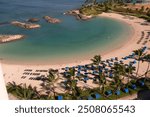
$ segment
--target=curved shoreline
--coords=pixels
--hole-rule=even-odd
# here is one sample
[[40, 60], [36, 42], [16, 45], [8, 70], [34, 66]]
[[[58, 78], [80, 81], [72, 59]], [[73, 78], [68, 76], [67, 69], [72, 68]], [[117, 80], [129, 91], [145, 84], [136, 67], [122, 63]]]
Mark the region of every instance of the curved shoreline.
[[[149, 30], [150, 32], [150, 25], [148, 26], [143, 25], [139, 24], [144, 22], [144, 20], [143, 19], [135, 18], [135, 16], [133, 20], [123, 18], [126, 17], [119, 14], [109, 13], [103, 13], [105, 14], [101, 14], [100, 17], [106, 17], [113, 18], [117, 20], [123, 21], [127, 23], [133, 27], [134, 31], [133, 35], [130, 40], [129, 38], [127, 41], [127, 42], [122, 45], [120, 45], [121, 47], [111, 50], [110, 52], [103, 55], [102, 54], [102, 58], [103, 60], [111, 58], [117, 57], [120, 59], [130, 54], [134, 50], [141, 48], [144, 45], [138, 44], [137, 43], [141, 35], [141, 31], [145, 31]], [[40, 82], [38, 81], [29, 80], [28, 78], [24, 79], [21, 78], [23, 75], [25, 69], [32, 69], [34, 73], [34, 71], [43, 69], [46, 70], [51, 69], [49, 68], [58, 69], [60, 72], [62, 67], [67, 67], [65, 66], [70, 67], [78, 65], [84, 65], [92, 62], [89, 60], [86, 60], [82, 61], [76, 61], [73, 63], [64, 64], [58, 65], [39, 65], [41, 64], [33, 65], [23, 65], [11, 64], [3, 63], [2, 66], [4, 74], [5, 82], [7, 82], [5, 83], [14, 81], [18, 84], [22, 83], [26, 83], [27, 85], [31, 84], [31, 85], [40, 87]], [[147, 67], [147, 62], [146, 64], [145, 62], [140, 65], [139, 73], [141, 74], [144, 72]], [[150, 40], [146, 45], [146, 46], [150, 47]], [[127, 61], [123, 61], [126, 63], [130, 62], [129, 61], [128, 59]], [[58, 89], [57, 88], [58, 92], [62, 92]], [[150, 51], [147, 52], [150, 53]], [[47, 75], [47, 73], [44, 74]], [[30, 77], [32, 77], [31, 75]]]
[[[133, 23], [130, 24], [130, 22], [123, 19], [122, 17], [125, 17], [119, 14], [111, 13], [104, 13], [99, 15], [97, 16], [100, 17], [105, 17], [116, 20], [120, 21], [124, 23], [128, 23], [126, 24], [131, 25], [132, 31], [131, 35], [127, 37], [129, 39], [127, 39], [123, 42], [120, 43], [117, 47], [113, 47], [111, 51], [111, 49], [109, 49], [104, 52], [99, 55], [101, 55], [103, 59], [112, 58], [110, 57], [118, 56], [120, 58], [125, 56], [132, 52], [135, 49], [130, 49], [130, 53], [129, 51], [128, 54], [124, 54], [120, 56], [121, 55], [116, 54], [115, 56], [113, 53], [119, 53], [117, 52], [122, 51], [123, 48], [127, 46], [132, 45], [130, 44], [137, 40], [136, 38], [137, 36], [137, 27], [136, 29], [134, 25], [133, 27]], [[74, 66], [79, 64], [83, 65], [81, 64], [86, 64], [90, 63], [90, 60], [88, 59], [84, 59], [86, 60], [75, 60], [75, 62], [61, 62], [61, 64], [58, 64], [60, 65], [53, 63], [55, 64], [47, 63], [40, 63], [39, 61], [39, 64], [33, 63], [34, 64], [27, 63], [29, 64], [25, 63], [20, 63], [10, 62], [3, 60], [6, 61], [2, 63], [5, 64], [14, 65], [29, 66], [50, 66], [58, 69], [62, 67], [66, 67], [66, 65], [69, 66]], [[141, 47], [140, 45], [139, 49]], [[138, 47], [134, 48], [137, 49], [137, 48]], [[137, 19], [139, 19], [138, 17]], [[141, 18], [140, 20], [142, 20]]]

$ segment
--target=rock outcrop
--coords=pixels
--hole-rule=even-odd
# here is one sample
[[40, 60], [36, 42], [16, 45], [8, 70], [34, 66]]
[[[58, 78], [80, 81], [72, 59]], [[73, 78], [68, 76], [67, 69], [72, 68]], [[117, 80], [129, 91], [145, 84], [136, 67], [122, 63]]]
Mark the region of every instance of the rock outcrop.
[[71, 11], [67, 11], [67, 12], [63, 14], [67, 15], [71, 15], [75, 16], [77, 20], [87, 20], [92, 18], [94, 16], [87, 16], [80, 13], [79, 10], [69, 10]]
[[0, 44], [3, 43], [14, 41], [22, 39], [26, 36], [23, 35], [0, 35]]
[[39, 24], [27, 23], [16, 21], [12, 21], [11, 24], [22, 28], [31, 29], [40, 28], [40, 25]]
[[40, 21], [38, 18], [31, 18], [27, 20], [27, 21], [32, 23]]
[[49, 23], [60, 23], [61, 21], [59, 19], [48, 16], [44, 16], [43, 18]]

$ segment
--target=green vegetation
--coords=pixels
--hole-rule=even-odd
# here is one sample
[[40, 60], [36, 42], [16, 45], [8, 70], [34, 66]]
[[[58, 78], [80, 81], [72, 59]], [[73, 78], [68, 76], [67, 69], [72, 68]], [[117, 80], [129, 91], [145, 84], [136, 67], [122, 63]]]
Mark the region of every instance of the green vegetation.
[[80, 11], [80, 13], [88, 16], [91, 15], [97, 15], [102, 13], [102, 9], [98, 6], [96, 5], [92, 5], [90, 6], [85, 6], [81, 7], [79, 11]]
[[[150, 90], [150, 82], [148, 74], [149, 73], [150, 59], [150, 55], [145, 53], [142, 48], [140, 49], [132, 51], [134, 52], [134, 59], [138, 61], [137, 65], [138, 63], [137, 71], [134, 66], [121, 63], [114, 64], [111, 68], [109, 72], [113, 74], [110, 78], [111, 78], [111, 82], [106, 79], [110, 76], [107, 76], [103, 67], [103, 71], [99, 71], [98, 74], [94, 75], [93, 82], [99, 85], [99, 87], [95, 88], [84, 87], [82, 88], [77, 86], [79, 80], [82, 81], [81, 79], [87, 77], [86, 75], [82, 75], [79, 77], [76, 76], [77, 68], [73, 67], [68, 68], [66, 72], [63, 72], [68, 74], [62, 77], [66, 78], [67, 79], [63, 81], [65, 82], [61, 82], [64, 86], [65, 92], [62, 94], [57, 93], [55, 90], [55, 84], [57, 83], [58, 79], [61, 79], [60, 74], [57, 70], [49, 70], [49, 74], [42, 81], [44, 82], [40, 85], [42, 90], [37, 90], [37, 88], [30, 85], [28, 86], [25, 84], [21, 84], [17, 85], [15, 82], [9, 83], [8, 82], [7, 87], [8, 93], [10, 93], [19, 99], [23, 99], [27, 100], [29, 99], [34, 100], [39, 99], [44, 100], [48, 100], [57, 99], [57, 96], [63, 96], [63, 99], [68, 100], [73, 100], [71, 99], [77, 100], [82, 99], [86, 100], [90, 98], [103, 100], [112, 99], [116, 99], [134, 94], [141, 90]], [[88, 66], [92, 66], [89, 68], [93, 70], [92, 71], [98, 70], [100, 66], [104, 64], [100, 55], [96, 55], [91, 59], [92, 63], [83, 68], [88, 68]], [[140, 61], [149, 63], [145, 72], [142, 76], [138, 76], [138, 70], [140, 66]], [[101, 96], [98, 98], [94, 98], [96, 97], [92, 96], [98, 93]], [[123, 80], [126, 78], [127, 83], [123, 83]], [[137, 87], [134, 89], [133, 85]], [[86, 70], [82, 70], [86, 72], [88, 71]], [[85, 79], [84, 81], [83, 79], [84, 83], [86, 83]], [[118, 61], [117, 59], [116, 57], [116, 61]], [[115, 92], [119, 92], [118, 94]]]
[[[94, 15], [101, 14], [103, 12], [114, 12], [119, 13], [125, 15], [129, 15], [134, 16], [145, 19], [145, 20], [150, 21], [150, 8], [146, 8], [143, 6], [142, 5], [140, 9], [136, 8], [135, 9], [131, 7], [130, 8], [126, 2], [125, 4], [123, 0], [108, 0], [104, 2], [98, 2], [95, 0], [86, 0], [85, 2], [79, 10], [81, 14], [88, 15]], [[134, 3], [133, 6], [135, 5]]]
[[10, 81], [7, 85], [7, 89], [8, 93], [11, 93], [12, 94], [19, 99], [27, 100], [32, 99], [39, 99], [39, 95], [40, 96], [36, 88], [37, 87], [32, 87], [31, 85], [27, 86], [26, 84], [20, 84], [18, 85], [14, 82], [10, 83]]

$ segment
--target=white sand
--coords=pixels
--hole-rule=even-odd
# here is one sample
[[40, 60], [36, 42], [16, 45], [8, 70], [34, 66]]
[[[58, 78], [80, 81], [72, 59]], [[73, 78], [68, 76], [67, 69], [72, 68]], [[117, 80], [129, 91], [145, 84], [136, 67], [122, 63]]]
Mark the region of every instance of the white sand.
[[3, 76], [2, 67], [1, 66], [1, 62], [0, 64], [0, 100], [8, 100], [8, 95], [6, 90], [5, 83]]
[[[105, 59], [113, 57], [116, 57], [121, 58], [126, 56], [130, 54], [131, 54], [132, 51], [140, 48], [144, 46], [145, 45], [142, 45], [143, 42], [139, 44], [137, 44], [137, 41], [140, 39], [141, 35], [141, 31], [144, 31], [146, 35], [148, 30], [149, 32], [150, 30], [150, 26], [143, 25], [139, 24], [144, 22], [144, 20], [143, 19], [135, 18], [137, 17], [128, 18], [124, 16], [118, 14], [112, 13], [104, 13], [99, 16], [102, 17], [114, 18], [114, 19], [122, 21], [133, 27], [134, 32], [132, 36], [126, 43], [122, 45], [118, 48], [102, 55], [102, 58]], [[44, 69], [46, 70], [50, 68], [57, 69], [59, 69], [63, 67], [66, 67], [66, 65], [29, 65], [18, 65], [3, 63], [3, 67], [5, 82], [7, 83], [13, 81], [14, 81], [17, 83], [24, 83], [31, 84], [38, 87], [41, 82], [40, 81], [30, 80], [28, 79], [31, 77], [37, 77], [32, 75], [26, 75], [28, 76], [24, 79], [21, 79], [21, 78], [23, 75], [25, 69], [30, 69], [34, 70], [31, 72], [36, 72], [34, 71], [40, 69]], [[90, 60], [86, 60], [84, 61], [67, 64], [67, 66], [72, 66], [85, 64], [90, 63]], [[147, 63], [143, 62], [145, 63], [142, 63], [139, 70], [139, 74], [143, 74], [145, 70], [147, 67]], [[150, 42], [149, 40], [146, 44], [147, 47], [150, 47]], [[92, 83], [87, 84], [91, 86], [91, 87], [94, 86]], [[48, 73], [42, 73], [39, 75], [45, 75]], [[62, 92], [60, 87], [60, 91], [58, 92]], [[145, 39], [142, 40], [145, 41]], [[125, 61], [128, 62], [130, 61]], [[57, 90], [59, 90], [58, 88]], [[149, 51], [148, 52], [149, 54]]]

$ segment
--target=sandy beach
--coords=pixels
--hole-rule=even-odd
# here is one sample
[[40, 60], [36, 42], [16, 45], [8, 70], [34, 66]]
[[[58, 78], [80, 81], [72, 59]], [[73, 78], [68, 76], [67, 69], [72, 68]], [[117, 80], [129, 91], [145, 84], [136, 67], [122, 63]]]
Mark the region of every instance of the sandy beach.
[[[130, 25], [133, 29], [133, 33], [126, 43], [120, 45], [120, 47], [112, 50], [102, 55], [102, 59], [104, 60], [112, 58], [117, 57], [120, 59], [123, 57], [128, 56], [132, 51], [140, 48], [144, 46], [150, 47], [150, 41], [149, 41], [146, 43], [144, 43], [146, 36], [148, 31], [150, 31], [150, 23], [145, 25], [145, 20], [130, 16], [123, 16], [118, 14], [112, 13], [104, 13], [98, 16], [99, 17], [106, 17], [111, 18], [127, 23], [127, 25]], [[25, 65], [11, 64], [3, 63], [2, 59], [1, 61], [4, 74], [3, 75], [6, 83], [14, 81], [18, 84], [22, 83], [26, 83], [28, 85], [30, 84], [39, 88], [40, 89], [39, 85], [41, 82], [42, 81], [32, 80], [31, 81], [32, 77], [37, 77], [43, 75], [47, 76], [48, 72], [36, 72], [39, 70], [47, 70], [51, 68], [56, 69], [58, 69], [61, 73], [61, 68], [66, 67], [66, 64], [56, 65]], [[74, 66], [87, 64], [92, 62], [89, 60], [86, 60], [77, 62], [72, 63], [68, 63], [67, 66], [68, 67]], [[143, 74], [145, 70], [147, 67], [147, 63], [143, 62], [140, 67], [139, 72], [139, 74]], [[141, 42], [139, 44], [138, 42], [141, 36], [141, 32], [144, 32], [145, 36]], [[89, 81], [86, 85], [88, 84], [89, 87], [96, 87], [96, 85]], [[59, 83], [64, 79], [59, 79], [55, 85], [59, 87]], [[64, 91], [60, 88], [57, 88], [56, 91], [58, 92], [62, 92]], [[31, 74], [25, 74], [26, 70], [30, 70], [29, 69], [33, 71], [29, 72]], [[125, 63], [129, 63], [129, 60], [127, 60], [123, 62]], [[148, 48], [147, 53], [150, 53], [150, 51]], [[84, 85], [86, 84], [79, 83], [79, 85]], [[38, 74], [32, 74], [34, 73], [40, 73]], [[22, 76], [26, 76], [25, 78]]]

